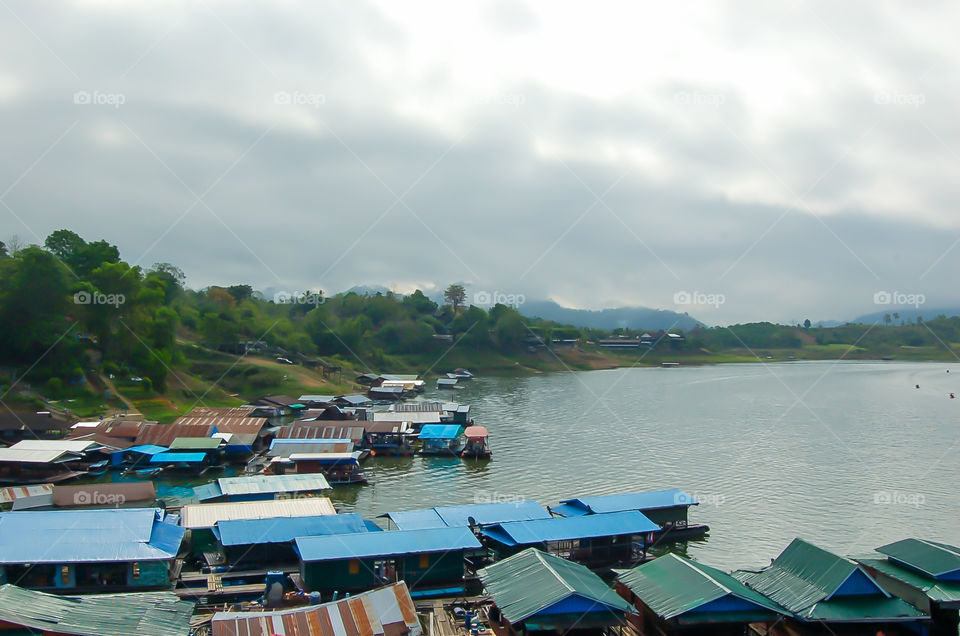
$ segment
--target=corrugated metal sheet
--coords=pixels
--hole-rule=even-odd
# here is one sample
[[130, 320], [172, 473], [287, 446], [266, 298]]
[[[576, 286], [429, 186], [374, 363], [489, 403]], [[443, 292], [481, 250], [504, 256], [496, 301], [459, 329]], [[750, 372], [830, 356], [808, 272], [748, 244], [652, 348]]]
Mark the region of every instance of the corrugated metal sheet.
[[526, 545], [550, 541], [558, 541], [637, 534], [643, 534], [660, 530], [660, 527], [638, 511], [625, 512], [567, 518], [553, 518], [495, 524], [485, 528], [482, 533], [497, 541], [509, 546]]
[[960, 608], [960, 581], [939, 581], [886, 559], [857, 559], [858, 562], [867, 567], [878, 571], [883, 574], [912, 587], [922, 592], [931, 600], [944, 606], [949, 606], [954, 609]]
[[407, 531], [389, 531], [310, 537], [298, 537], [295, 541], [303, 562], [310, 562], [411, 554], [477, 549], [483, 547], [468, 528], [435, 528]]
[[323, 474], [262, 475], [221, 478], [217, 482], [223, 495], [234, 495], [301, 492], [323, 490], [329, 489], [330, 486]]
[[935, 579], [957, 579], [960, 574], [960, 548], [946, 544], [913, 538], [909, 538], [877, 548], [877, 552], [884, 554], [893, 560], [914, 569]]
[[[211, 416], [201, 416], [199, 417], [182, 417], [175, 420], [174, 425], [205, 427], [215, 427], [217, 432], [241, 434], [259, 434], [263, 427], [267, 425], [267, 418], [259, 417], [233, 417]], [[209, 437], [209, 435], [178, 435], [182, 436]]]
[[435, 412], [439, 413], [447, 410], [442, 402], [408, 402], [392, 406], [390, 410], [399, 413]]
[[459, 425], [439, 424], [430, 424], [422, 427], [419, 436], [420, 439], [455, 439], [459, 437], [463, 434], [463, 427]]
[[299, 537], [316, 536], [368, 532], [367, 527], [360, 515], [353, 513], [307, 517], [280, 518], [225, 521], [219, 522], [217, 526], [220, 534], [221, 543], [225, 546], [260, 544], [265, 543], [288, 543]]
[[[136, 438], [144, 422], [135, 420], [106, 420], [97, 422], [95, 426], [86, 426], [74, 429], [69, 436], [71, 438], [89, 434], [95, 434], [104, 435], [110, 437], [121, 438], [132, 440]], [[156, 421], [150, 421], [149, 424], [156, 424]]]
[[151, 463], [159, 464], [170, 463], [201, 463], [205, 461], [207, 457], [206, 453], [172, 452], [166, 452], [153, 455], [150, 460]]
[[289, 457], [294, 454], [325, 453], [353, 453], [354, 444], [351, 440], [341, 439], [275, 439], [271, 444], [269, 455], [277, 457]]
[[32, 440], [23, 440], [11, 446], [11, 450], [39, 450], [48, 451], [57, 450], [81, 454], [93, 450], [99, 446], [96, 442], [83, 440], [44, 440], [34, 439]]
[[435, 507], [436, 512], [449, 527], [468, 526], [471, 517], [480, 525], [539, 519], [547, 519], [552, 516], [545, 508], [535, 501], [527, 500], [516, 502], [498, 502], [453, 506]]
[[187, 636], [190, 632], [190, 620], [196, 604], [192, 601], [181, 600], [172, 592], [159, 592], [91, 595], [85, 596], [61, 596], [20, 588], [13, 584], [0, 585], [0, 621], [28, 628], [31, 632], [81, 635], [86, 636]]
[[35, 485], [8, 487], [0, 488], [0, 504], [6, 504], [11, 503], [19, 498], [50, 494], [53, 492], [53, 484], [40, 484]]
[[209, 437], [218, 430], [211, 425], [195, 424], [183, 424], [178, 421], [171, 424], [147, 424], [141, 427], [140, 431], [135, 440], [136, 445], [155, 445], [167, 447], [178, 437]]
[[277, 439], [348, 439], [356, 443], [361, 441], [364, 435], [365, 425], [357, 422], [346, 424], [337, 423], [329, 421], [300, 421], [281, 428], [277, 435]]
[[628, 588], [648, 607], [662, 619], [669, 620], [701, 607], [715, 600], [729, 596], [735, 597], [754, 605], [759, 609], [783, 615], [788, 614], [785, 610], [757, 592], [749, 588], [729, 575], [720, 571], [673, 554], [669, 553], [652, 561], [642, 564], [619, 576], [618, 580]]
[[219, 448], [225, 441], [221, 438], [214, 437], [208, 438], [184, 437], [178, 437], [171, 442], [170, 450], [199, 449], [210, 450]]
[[554, 508], [554, 512], [561, 512], [570, 508], [578, 508], [587, 513], [606, 513], [630, 510], [637, 510], [641, 511], [683, 506], [698, 505], [697, 501], [690, 495], [679, 489], [630, 493], [575, 498], [562, 501], [566, 506], [559, 506]]
[[49, 563], [138, 561], [171, 559], [175, 557], [184, 533], [183, 528], [155, 520], [157, 513], [154, 508], [126, 509], [27, 511], [0, 514], [0, 563]]
[[409, 422], [383, 421], [378, 421], [376, 422], [367, 422], [365, 427], [367, 433], [405, 433], [412, 432], [412, 427]]
[[55, 462], [62, 459], [79, 457], [79, 455], [60, 450], [27, 450], [8, 448], [0, 448], [0, 462], [19, 463], [38, 463], [42, 464]]
[[441, 422], [441, 413], [432, 411], [420, 412], [401, 412], [386, 411], [373, 413], [373, 421], [403, 421], [421, 424], [437, 424]]
[[582, 565], [530, 548], [507, 559], [498, 562], [479, 571], [481, 581], [497, 607], [510, 623], [515, 624], [535, 616], [539, 612], [573, 596], [577, 596], [596, 603], [596, 612], [609, 613], [611, 624], [616, 623], [616, 618], [631, 610], [629, 604], [621, 598], [598, 576]]
[[65, 507], [83, 505], [87, 502], [93, 503], [120, 502], [154, 501], [156, 497], [155, 485], [151, 482], [118, 482], [114, 483], [102, 483], [82, 485], [57, 485], [52, 488], [52, 504], [59, 507]]
[[169, 450], [167, 447], [149, 444], [134, 446], [125, 449], [125, 452], [131, 452], [148, 455], [153, 455], [165, 452]]
[[330, 498], [322, 497], [313, 498], [276, 500], [267, 501], [203, 504], [189, 504], [182, 507], [181, 525], [188, 529], [199, 528], [211, 528], [220, 521], [246, 519], [257, 519], [281, 517], [296, 517], [337, 514]]
[[474, 439], [475, 438], [488, 438], [489, 433], [486, 427], [480, 426], [467, 426], [464, 431], [464, 435], [468, 438]]
[[330, 603], [287, 610], [263, 612], [219, 612], [214, 615], [211, 624], [213, 636], [244, 636], [280, 634], [287, 636], [421, 636], [422, 630], [411, 598], [405, 583], [401, 581], [392, 585], [362, 593]]
[[227, 417], [231, 418], [242, 417], [249, 417], [257, 408], [253, 406], [229, 407], [213, 407], [201, 406], [193, 409], [184, 415], [184, 417], [192, 418], [197, 417]]
[[433, 508], [420, 510], [399, 511], [387, 513], [379, 516], [389, 518], [399, 530], [411, 530], [448, 527]]

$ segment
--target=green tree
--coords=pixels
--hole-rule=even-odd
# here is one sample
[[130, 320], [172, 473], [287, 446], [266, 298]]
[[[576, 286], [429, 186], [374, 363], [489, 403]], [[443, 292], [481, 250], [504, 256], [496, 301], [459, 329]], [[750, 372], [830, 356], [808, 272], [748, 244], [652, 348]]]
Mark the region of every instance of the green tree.
[[444, 292], [444, 300], [453, 307], [454, 314], [456, 314], [461, 306], [465, 303], [466, 295], [465, 287], [459, 284], [451, 284]]
[[3, 241], [0, 241], [0, 259], [8, 258], [9, 256], [6, 245]]

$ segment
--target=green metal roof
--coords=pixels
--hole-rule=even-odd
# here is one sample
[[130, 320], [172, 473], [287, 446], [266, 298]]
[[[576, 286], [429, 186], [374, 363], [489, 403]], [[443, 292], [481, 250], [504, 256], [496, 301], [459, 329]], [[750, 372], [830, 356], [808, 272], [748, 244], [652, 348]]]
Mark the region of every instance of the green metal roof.
[[[892, 598], [857, 564], [851, 560], [832, 553], [797, 538], [766, 568], [758, 572], [738, 571], [733, 576], [803, 620], [846, 621], [911, 620], [924, 617], [923, 613], [900, 599]], [[850, 577], [859, 571], [875, 586], [875, 594], [860, 593], [854, 596], [833, 596]]]
[[197, 449], [217, 449], [225, 440], [218, 438], [192, 437], [178, 437], [173, 440], [169, 447], [170, 450]]
[[786, 614], [784, 610], [768, 599], [722, 571], [700, 564], [670, 553], [636, 567], [618, 577], [619, 581], [629, 588], [648, 607], [663, 619], [669, 620], [696, 609], [720, 598], [732, 596], [779, 614]]
[[597, 603], [597, 611], [605, 609], [616, 614], [631, 611], [630, 605], [616, 594], [602, 579], [584, 566], [540, 551], [534, 548], [530, 548], [481, 570], [479, 574], [485, 588], [501, 612], [511, 623], [516, 624], [561, 601], [576, 596]]
[[939, 581], [913, 570], [886, 559], [857, 559], [860, 563], [922, 592], [932, 601], [942, 604], [955, 604], [960, 605], [960, 581]]
[[960, 571], [960, 548], [940, 543], [913, 538], [909, 538], [877, 548], [877, 551], [901, 563], [933, 578], [939, 578]]
[[190, 620], [196, 603], [179, 599], [173, 592], [162, 592], [61, 596], [21, 588], [11, 584], [0, 585], [0, 621], [6, 622], [46, 633], [107, 636], [139, 636], [145, 634], [153, 636], [187, 636], [190, 632]]

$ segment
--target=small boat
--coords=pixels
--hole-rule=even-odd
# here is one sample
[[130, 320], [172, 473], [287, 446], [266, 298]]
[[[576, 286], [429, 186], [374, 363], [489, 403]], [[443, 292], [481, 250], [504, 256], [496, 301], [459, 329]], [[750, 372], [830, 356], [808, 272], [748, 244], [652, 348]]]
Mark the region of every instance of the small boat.
[[466, 444], [461, 452], [461, 457], [481, 459], [490, 459], [492, 455], [488, 441], [489, 434], [487, 429], [482, 426], [469, 426], [464, 430], [464, 435], [467, 440]]
[[104, 460], [91, 464], [87, 469], [87, 476], [102, 476], [108, 471], [109, 467], [109, 460]]

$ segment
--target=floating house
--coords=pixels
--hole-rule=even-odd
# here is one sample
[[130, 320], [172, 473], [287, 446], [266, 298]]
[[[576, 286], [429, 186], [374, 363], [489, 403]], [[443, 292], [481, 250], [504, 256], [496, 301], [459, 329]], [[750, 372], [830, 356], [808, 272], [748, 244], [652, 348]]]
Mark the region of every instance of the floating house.
[[324, 408], [328, 406], [332, 403], [336, 396], [332, 395], [305, 394], [298, 397], [298, 402], [305, 405], [308, 409], [313, 408]]
[[301, 577], [307, 589], [326, 595], [335, 592], [361, 591], [402, 580], [411, 588], [442, 588], [443, 592], [451, 594], [463, 593], [466, 555], [482, 550], [482, 546], [469, 528], [433, 528], [424, 530], [372, 532], [296, 538], [296, 546], [301, 558]]
[[346, 407], [357, 407], [372, 405], [372, 400], [367, 396], [359, 394], [352, 394], [350, 395], [339, 396], [332, 401], [334, 405]]
[[331, 452], [291, 453], [285, 457], [281, 456], [273, 457], [267, 467], [270, 474], [279, 475], [294, 473], [299, 474], [322, 474], [331, 485], [363, 484], [367, 482], [366, 476], [360, 468], [360, 460], [364, 453], [360, 451], [351, 452]]
[[479, 575], [484, 588], [494, 604], [489, 613], [490, 620], [498, 625], [497, 633], [515, 634], [536, 631], [553, 631], [564, 633], [573, 630], [602, 630], [615, 627], [626, 627], [626, 615], [631, 612], [631, 606], [621, 598], [598, 576], [583, 566], [530, 548], [511, 557], [480, 570]]
[[49, 636], [84, 635], [113, 636], [188, 636], [191, 632], [190, 624], [195, 606], [195, 601], [183, 600], [170, 591], [114, 594], [97, 594], [82, 596], [63, 596], [26, 589], [10, 584], [0, 585], [0, 631], [21, 630], [13, 633], [34, 634]]
[[151, 459], [155, 456], [169, 451], [168, 447], [148, 444], [143, 444], [130, 447], [122, 450], [116, 451], [111, 454], [110, 462], [112, 468], [130, 471], [140, 469], [147, 469], [151, 468]]
[[367, 422], [345, 422], [341, 424], [327, 420], [309, 419], [295, 422], [288, 426], [281, 427], [276, 435], [276, 439], [343, 439], [353, 442], [355, 449], [363, 445]]
[[876, 548], [883, 558], [861, 558], [855, 559], [884, 589], [930, 615], [933, 625], [932, 634], [958, 634], [958, 611], [960, 607], [960, 547], [914, 538], [909, 538]]
[[679, 539], [706, 534], [709, 530], [709, 526], [698, 524], [690, 524], [688, 520], [688, 509], [699, 503], [690, 495], [679, 489], [584, 497], [565, 500], [558, 506], [550, 508], [554, 515], [567, 517], [635, 510], [641, 512], [650, 519], [661, 526], [662, 532], [657, 538]]
[[337, 535], [368, 532], [371, 528], [358, 514], [350, 514], [265, 519], [231, 520], [218, 522], [214, 532], [222, 547], [226, 562], [232, 567], [266, 566], [274, 570], [283, 565], [299, 564], [299, 558], [293, 547], [293, 542], [297, 537]]
[[157, 497], [155, 487], [151, 481], [143, 482], [113, 482], [79, 485], [54, 485], [50, 491], [19, 498], [13, 502], [12, 510], [46, 510], [88, 508], [157, 507]]
[[15, 412], [4, 409], [4, 412], [0, 413], [0, 440], [9, 445], [25, 439], [56, 439], [65, 437], [71, 430], [70, 423], [53, 417], [50, 412]]
[[484, 527], [481, 532], [486, 544], [491, 547], [498, 559], [510, 556], [530, 547], [535, 547], [550, 554], [595, 568], [632, 565], [642, 559], [653, 534], [661, 528], [638, 511], [621, 512], [565, 518], [559, 517], [492, 524]]
[[293, 474], [289, 475], [258, 475], [221, 478], [214, 482], [195, 487], [194, 494], [201, 503], [259, 501], [308, 497], [330, 489], [330, 485], [322, 474]]
[[213, 463], [213, 458], [205, 452], [177, 452], [173, 450], [155, 454], [150, 458], [150, 465], [162, 469], [166, 472], [183, 473], [197, 475], [203, 474]]
[[403, 386], [398, 386], [392, 385], [388, 386], [380, 385], [382, 386], [371, 387], [368, 391], [367, 396], [374, 400], [401, 400], [407, 393]]
[[182, 437], [211, 437], [218, 430], [212, 423], [200, 423], [202, 418], [180, 418], [172, 424], [162, 424], [147, 422], [142, 425], [134, 441], [135, 446], [161, 446], [167, 449], [175, 438]]
[[437, 379], [437, 389], [454, 389], [458, 388], [458, 384], [459, 380], [456, 378], [442, 377]]
[[217, 552], [220, 544], [213, 531], [217, 524], [224, 521], [250, 519], [272, 519], [294, 517], [305, 517], [338, 514], [329, 498], [322, 497], [309, 498], [229, 503], [187, 504], [182, 507], [180, 524], [187, 531], [191, 554], [200, 558], [206, 552]]
[[466, 439], [466, 443], [461, 453], [462, 457], [481, 459], [491, 459], [492, 453], [489, 444], [489, 432], [484, 426], [468, 426], [464, 431], [464, 436]]
[[16, 501], [22, 499], [29, 499], [33, 497], [38, 497], [49, 496], [53, 492], [54, 484], [37, 484], [35, 485], [0, 487], [0, 506], [11, 506], [16, 505]]
[[376, 455], [399, 456], [408, 456], [414, 454], [414, 441], [417, 437], [412, 425], [408, 422], [382, 421], [366, 422], [364, 426], [365, 434], [363, 446]]
[[434, 455], [457, 456], [464, 449], [465, 441], [463, 436], [464, 428], [458, 424], [429, 424], [421, 428], [418, 438], [421, 443], [420, 454], [425, 455]]
[[908, 603], [891, 595], [856, 562], [829, 552], [797, 538], [767, 567], [758, 571], [735, 571], [733, 577], [788, 611], [792, 618], [772, 626], [766, 633], [775, 636], [786, 636], [795, 634], [852, 633], [881, 632], [889, 634], [921, 633], [928, 616]]
[[771, 624], [787, 616], [788, 612], [758, 592], [751, 589], [728, 574], [721, 571], [674, 554], [669, 553], [654, 560], [640, 565], [618, 576], [616, 586], [617, 593], [634, 607], [636, 614], [628, 617], [636, 632], [641, 635], [698, 634], [708, 633], [718, 636], [742, 636], [750, 623]]
[[282, 395], [272, 395], [268, 396], [264, 396], [252, 402], [252, 406], [257, 407], [255, 413], [265, 415], [269, 417], [277, 417], [287, 415], [304, 409], [307, 407], [290, 396]]
[[29, 511], [0, 513], [0, 583], [12, 582], [32, 589], [66, 591], [121, 591], [133, 589], [157, 589], [169, 587], [172, 565], [178, 553], [185, 530], [166, 519], [162, 510], [149, 508], [125, 509]]
[[271, 457], [288, 457], [293, 454], [314, 453], [351, 453], [354, 449], [354, 444], [352, 440], [348, 439], [318, 438], [277, 438], [272, 441], [268, 453]]
[[174, 439], [170, 445], [169, 450], [173, 451], [200, 452], [215, 456], [226, 446], [226, 440], [221, 437], [214, 436], [209, 438], [197, 437], [179, 437]]
[[256, 612], [218, 612], [212, 617], [211, 624], [212, 636], [237, 636], [241, 634], [282, 634], [304, 636], [421, 636], [423, 631], [416, 613], [412, 599], [405, 583], [400, 582], [333, 602], [290, 609]]
[[25, 484], [53, 483], [81, 476], [94, 464], [105, 460], [111, 450], [99, 443], [89, 440], [63, 439], [49, 440], [34, 439], [20, 441], [8, 448], [0, 448], [0, 483]]
[[501, 523], [551, 518], [549, 512], [535, 501], [521, 501], [517, 502], [496, 502], [472, 504], [456, 506], [445, 506], [425, 509], [389, 512], [379, 516], [386, 519], [400, 530], [412, 530], [451, 527], [481, 527]]

